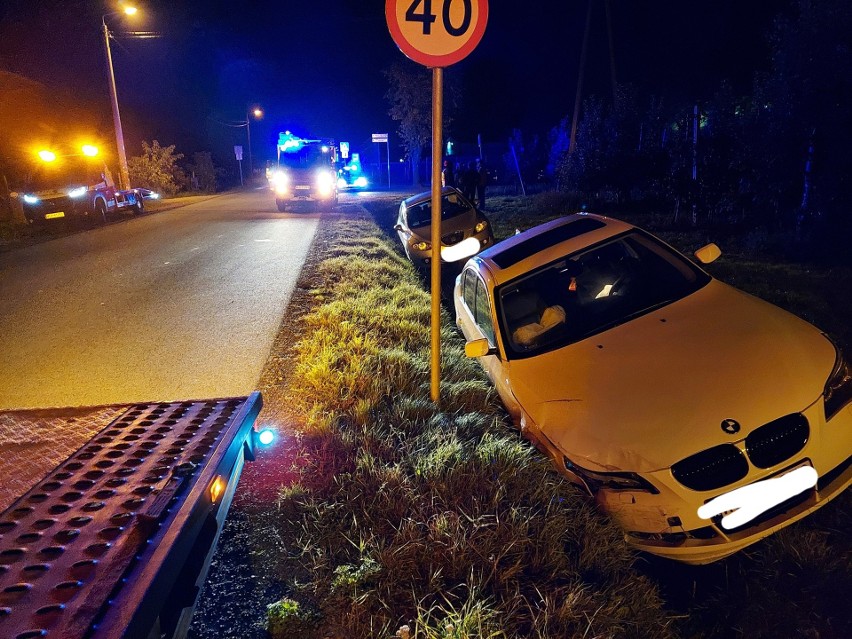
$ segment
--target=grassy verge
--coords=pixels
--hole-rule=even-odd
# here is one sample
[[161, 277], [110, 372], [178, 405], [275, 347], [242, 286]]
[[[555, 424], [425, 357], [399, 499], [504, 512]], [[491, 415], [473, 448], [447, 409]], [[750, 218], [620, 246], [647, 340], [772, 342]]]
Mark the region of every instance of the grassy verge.
[[289, 389], [303, 420], [302, 442], [306, 453], [299, 480], [281, 489], [278, 500], [280, 536], [293, 541], [279, 574], [290, 582], [290, 596], [269, 608], [269, 628], [274, 637], [388, 637], [407, 624], [415, 637], [673, 637], [672, 623], [651, 580], [635, 570], [635, 559], [618, 530], [551, 469], [547, 461], [513, 431], [480, 369], [463, 356], [462, 345], [445, 316], [441, 412], [437, 412], [428, 399], [429, 299], [411, 267], [370, 220], [346, 220], [319, 271], [321, 285], [314, 290], [316, 305], [304, 318], [305, 330], [297, 348]]

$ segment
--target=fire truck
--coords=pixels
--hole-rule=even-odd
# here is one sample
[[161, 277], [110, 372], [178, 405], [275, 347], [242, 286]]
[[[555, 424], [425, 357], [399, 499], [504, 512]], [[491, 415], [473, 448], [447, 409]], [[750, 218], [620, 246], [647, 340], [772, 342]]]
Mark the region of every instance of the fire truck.
[[275, 196], [278, 210], [283, 212], [290, 206], [306, 206], [316, 207], [323, 204], [334, 208], [338, 202], [338, 168], [339, 148], [333, 139], [308, 139], [299, 137], [288, 131], [279, 134], [277, 149], [278, 155], [277, 166], [270, 172], [269, 181]]
[[26, 179], [24, 187], [19, 195], [24, 215], [28, 223], [49, 223], [66, 220], [99, 223], [106, 221], [109, 216], [125, 212], [134, 214], [141, 213], [144, 208], [143, 197], [137, 189], [122, 190], [117, 189], [108, 168], [103, 165], [92, 165], [91, 161], [80, 158], [64, 158], [59, 166], [42, 165]]

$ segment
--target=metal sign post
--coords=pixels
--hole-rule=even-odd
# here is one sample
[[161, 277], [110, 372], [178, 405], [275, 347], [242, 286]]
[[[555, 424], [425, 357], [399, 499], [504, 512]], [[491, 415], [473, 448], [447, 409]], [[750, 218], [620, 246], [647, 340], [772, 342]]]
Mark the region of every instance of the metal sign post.
[[241, 165], [243, 154], [243, 147], [238, 145], [234, 146], [234, 150], [236, 158], [238, 162], [239, 167], [240, 179], [241, 186], [243, 186], [243, 180], [242, 165]]
[[414, 61], [432, 69], [432, 135], [431, 240], [431, 400], [437, 404], [440, 399], [440, 362], [441, 208], [441, 172], [443, 144], [442, 128], [443, 116], [443, 68], [458, 62], [467, 56], [480, 42], [485, 30], [488, 14], [488, 0], [386, 0], [386, 20], [393, 40], [404, 54]]
[[[377, 143], [385, 143], [387, 146], [387, 155], [388, 161], [387, 165], [388, 175], [388, 186], [390, 190], [390, 172], [389, 149], [389, 135], [386, 133], [373, 133], [372, 136], [372, 142]], [[377, 147], [377, 167], [380, 162], [380, 152]]]

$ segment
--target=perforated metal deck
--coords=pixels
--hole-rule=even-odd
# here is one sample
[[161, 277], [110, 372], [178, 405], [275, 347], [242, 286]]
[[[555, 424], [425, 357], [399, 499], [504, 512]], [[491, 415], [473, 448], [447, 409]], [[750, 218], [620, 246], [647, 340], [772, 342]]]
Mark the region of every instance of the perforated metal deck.
[[208, 561], [245, 457], [251, 458], [253, 447], [252, 426], [262, 404], [258, 392], [246, 398], [129, 405], [125, 411], [0, 515], [0, 637], [7, 639], [101, 637], [147, 637], [163, 613], [169, 598], [181, 597], [181, 607], [194, 604], [195, 594], [177, 593], [176, 582], [185, 591], [185, 565], [202, 549], [206, 555], [192, 559], [199, 569]]

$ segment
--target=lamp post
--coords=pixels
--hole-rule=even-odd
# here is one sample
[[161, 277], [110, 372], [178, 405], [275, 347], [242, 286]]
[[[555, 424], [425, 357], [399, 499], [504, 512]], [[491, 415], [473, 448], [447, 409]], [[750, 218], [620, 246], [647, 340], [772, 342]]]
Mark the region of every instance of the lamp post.
[[263, 115], [263, 110], [256, 106], [254, 107], [247, 107], [246, 115], [247, 143], [248, 147], [249, 169], [249, 180], [251, 180], [253, 173], [253, 166], [250, 132], [250, 126], [251, 116], [253, 116], [257, 119], [260, 119]]
[[[108, 68], [108, 76], [116, 142], [119, 164], [119, 189], [124, 190], [130, 189], [130, 182], [122, 128], [121, 123], [118, 102], [110, 44], [110, 33], [104, 18], [121, 12], [113, 12], [102, 15], [102, 25]], [[127, 15], [135, 15], [138, 10], [134, 7], [128, 6], [122, 11]]]

